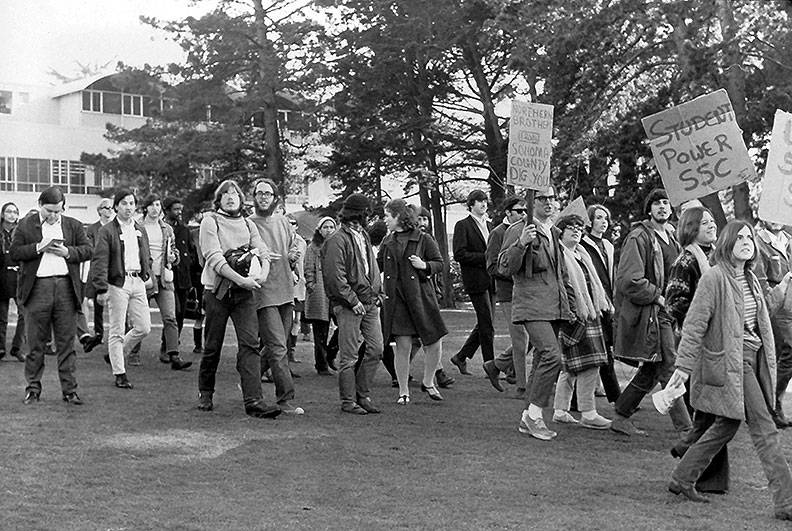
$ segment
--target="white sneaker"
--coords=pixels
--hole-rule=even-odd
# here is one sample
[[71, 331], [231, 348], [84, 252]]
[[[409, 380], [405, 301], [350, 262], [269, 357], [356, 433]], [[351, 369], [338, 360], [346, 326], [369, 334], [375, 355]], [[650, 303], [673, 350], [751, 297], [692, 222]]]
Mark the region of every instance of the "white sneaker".
[[528, 434], [535, 438], [546, 441], [551, 440], [557, 436], [557, 433], [548, 429], [542, 417], [535, 419], [530, 419], [530, 418], [525, 410], [522, 415], [518, 428], [518, 432]]
[[410, 396], [408, 395], [402, 395], [398, 398], [397, 403], [399, 405], [406, 405], [410, 403]]
[[592, 419], [588, 419], [584, 417], [581, 420], [581, 425], [586, 428], [593, 429], [601, 430], [605, 430], [611, 427], [612, 421], [598, 414]]
[[553, 421], [557, 423], [572, 424], [579, 424], [580, 422], [576, 419], [567, 411], [563, 411], [559, 412], [554, 412], [553, 417]]

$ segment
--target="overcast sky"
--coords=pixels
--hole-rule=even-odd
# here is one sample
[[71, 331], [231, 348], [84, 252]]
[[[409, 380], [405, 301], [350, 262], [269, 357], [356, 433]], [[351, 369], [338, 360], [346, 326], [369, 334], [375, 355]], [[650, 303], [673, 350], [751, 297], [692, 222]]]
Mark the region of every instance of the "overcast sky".
[[52, 68], [62, 73], [71, 74], [78, 70], [76, 62], [102, 65], [110, 61], [113, 67], [118, 60], [137, 67], [146, 64], [163, 64], [180, 60], [183, 56], [180, 48], [164, 33], [141, 23], [139, 15], [153, 16], [165, 20], [177, 20], [190, 15], [199, 16], [214, 6], [212, 1], [201, 2], [192, 8], [190, 0], [0, 0], [0, 80], [17, 83], [50, 84], [56, 81], [46, 73]]

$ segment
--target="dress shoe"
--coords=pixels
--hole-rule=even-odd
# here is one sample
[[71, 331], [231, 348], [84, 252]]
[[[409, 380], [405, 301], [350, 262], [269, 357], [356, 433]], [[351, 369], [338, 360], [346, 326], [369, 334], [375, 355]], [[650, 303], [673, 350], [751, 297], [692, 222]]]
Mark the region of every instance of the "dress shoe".
[[40, 401], [40, 395], [38, 392], [32, 391], [28, 391], [23, 401], [24, 405], [29, 405]]
[[269, 406], [261, 399], [245, 405], [245, 411], [247, 415], [257, 418], [274, 418], [280, 415], [282, 412], [280, 408], [276, 406]]
[[440, 401], [444, 400], [442, 396], [437, 389], [433, 386], [426, 386], [423, 384], [421, 384], [421, 390], [427, 394], [429, 398], [435, 401]]
[[773, 412], [773, 419], [776, 426], [779, 430], [786, 429], [792, 427], [792, 423], [786, 418], [782, 410], [780, 408]]
[[775, 518], [781, 520], [788, 520], [786, 521], [792, 520], [792, 508], [788, 508], [784, 509], [779, 509], [775, 510], [774, 515]]
[[450, 362], [456, 366], [461, 374], [466, 375], [471, 375], [467, 368], [467, 363], [466, 359], [462, 359], [458, 357], [458, 353], [450, 358]]
[[368, 413], [373, 414], [377, 414], [382, 412], [377, 408], [372, 402], [370, 398], [358, 398], [358, 405], [362, 408]]
[[169, 360], [172, 370], [177, 371], [183, 370], [192, 366], [192, 362], [182, 360], [178, 354], [179, 353], [169, 354]]
[[455, 379], [452, 377], [450, 377], [442, 368], [435, 371], [435, 379], [439, 387], [444, 389], [449, 387], [455, 383]]
[[75, 391], [70, 393], [65, 393], [63, 396], [63, 401], [69, 404], [74, 405], [83, 405], [83, 402]]
[[635, 435], [640, 435], [645, 436], [647, 435], [646, 431], [639, 429], [633, 424], [629, 418], [616, 414], [611, 424], [610, 429], [615, 432], [628, 436]]
[[691, 501], [702, 503], [710, 503], [709, 499], [702, 495], [696, 490], [694, 485], [686, 486], [673, 479], [669, 482], [668, 489], [669, 491], [676, 495], [682, 494]]
[[83, 347], [84, 353], [89, 353], [96, 347], [102, 343], [102, 336], [98, 335], [88, 337], [85, 341], [81, 341]]
[[213, 411], [213, 397], [212, 393], [202, 392], [199, 394], [199, 398], [198, 409], [202, 411]]
[[485, 373], [490, 382], [495, 389], [500, 392], [503, 392], [504, 390], [499, 381], [500, 370], [495, 366], [495, 362], [493, 360], [489, 360], [483, 363], [483, 368]]
[[115, 385], [117, 388], [128, 389], [133, 389], [133, 385], [129, 381], [125, 373], [121, 374], [115, 375]]
[[352, 402], [350, 403], [346, 403], [342, 404], [341, 409], [342, 412], [359, 415], [365, 415], [369, 413], [362, 407], [356, 403]]
[[25, 363], [26, 359], [26, 355], [21, 352], [21, 351], [17, 349], [13, 349], [9, 352], [11, 356], [17, 359], [17, 361]]

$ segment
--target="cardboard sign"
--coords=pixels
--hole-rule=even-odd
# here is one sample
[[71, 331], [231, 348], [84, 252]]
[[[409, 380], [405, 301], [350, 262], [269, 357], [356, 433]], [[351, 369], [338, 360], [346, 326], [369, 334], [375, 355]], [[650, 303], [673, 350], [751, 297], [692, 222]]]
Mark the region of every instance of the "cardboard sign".
[[654, 159], [672, 205], [678, 205], [685, 201], [701, 197], [755, 177], [755, 168], [750, 158], [726, 91], [722, 89], [680, 105], [643, 118], [642, 123], [649, 139]]
[[777, 109], [775, 114], [774, 123], [765, 172], [762, 182], [762, 192], [758, 208], [759, 217], [764, 220], [788, 225], [792, 224], [792, 114]]
[[590, 221], [589, 221], [585, 203], [582, 196], [578, 196], [565, 207], [560, 213], [556, 219], [559, 219], [564, 216], [568, 215], [575, 214], [581, 217], [585, 222], [586, 226], [590, 225]]
[[553, 106], [544, 104], [524, 102], [513, 100], [510, 119], [507, 167], [507, 184], [535, 190], [543, 190], [550, 186], [550, 160], [552, 149]]

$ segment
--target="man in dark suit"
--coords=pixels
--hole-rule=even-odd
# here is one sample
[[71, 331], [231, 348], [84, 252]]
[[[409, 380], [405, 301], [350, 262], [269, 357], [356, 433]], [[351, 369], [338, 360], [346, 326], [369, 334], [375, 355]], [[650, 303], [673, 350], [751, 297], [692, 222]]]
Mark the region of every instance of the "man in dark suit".
[[[94, 308], [94, 335], [90, 336], [86, 340], [81, 339], [85, 353], [91, 352], [97, 346], [102, 343], [104, 335], [104, 322], [103, 317], [104, 311], [104, 307], [96, 298], [96, 293], [91, 282], [88, 281], [90, 274], [90, 261], [82, 263], [81, 277], [83, 281], [84, 297], [93, 300]], [[115, 213], [113, 209], [113, 202], [112, 198], [103, 198], [97, 206], [97, 212], [99, 216], [99, 220], [86, 228], [86, 235], [93, 249], [95, 247], [97, 235], [100, 228], [113, 220]], [[78, 332], [80, 327], [80, 323], [78, 318]], [[84, 330], [87, 334], [87, 323]]]
[[474, 190], [468, 195], [466, 203], [471, 215], [456, 223], [453, 236], [453, 257], [460, 265], [463, 285], [470, 298], [477, 316], [477, 323], [459, 352], [451, 357], [450, 361], [457, 366], [461, 374], [470, 374], [467, 369], [467, 359], [471, 359], [480, 345], [484, 362], [494, 359], [493, 344], [494, 336], [492, 304], [492, 281], [486, 269], [486, 244], [492, 225], [486, 218], [488, 199], [486, 194], [481, 190]]
[[38, 201], [39, 211], [24, 218], [16, 230], [11, 247], [11, 258], [20, 263], [17, 298], [25, 311], [29, 352], [25, 364], [26, 389], [25, 404], [38, 402], [42, 391], [41, 378], [43, 374], [45, 346], [53, 332], [58, 362], [58, 368], [64, 402], [79, 406], [83, 402], [76, 393], [77, 383], [74, 375], [76, 354], [73, 348], [77, 314], [80, 307], [81, 292], [80, 263], [91, 258], [92, 249], [81, 223], [73, 218], [62, 215], [65, 203], [63, 192], [57, 187], [50, 187], [41, 193]]

